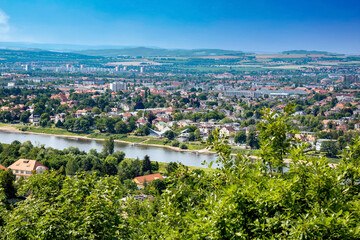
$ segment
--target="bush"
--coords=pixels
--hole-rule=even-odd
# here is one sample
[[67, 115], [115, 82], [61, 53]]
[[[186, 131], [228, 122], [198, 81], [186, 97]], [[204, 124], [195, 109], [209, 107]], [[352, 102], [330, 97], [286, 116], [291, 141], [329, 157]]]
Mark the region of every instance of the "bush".
[[181, 142], [174, 140], [176, 141], [172, 141], [171, 146], [175, 147], [179, 147], [180, 143]]
[[180, 149], [188, 149], [188, 146], [186, 144], [182, 143], [181, 145], [180, 143]]

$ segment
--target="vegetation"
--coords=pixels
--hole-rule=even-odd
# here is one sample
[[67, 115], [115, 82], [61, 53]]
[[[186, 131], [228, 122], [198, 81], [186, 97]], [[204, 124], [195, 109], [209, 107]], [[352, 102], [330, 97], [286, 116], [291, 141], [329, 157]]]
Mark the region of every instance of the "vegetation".
[[[286, 121], [292, 109], [290, 105], [283, 114], [275, 114], [264, 110], [264, 123], [259, 126], [259, 154], [263, 161], [254, 161], [241, 153], [233, 158], [226, 139], [220, 137], [219, 131], [214, 131], [208, 146], [219, 154], [216, 162], [219, 166], [215, 171], [207, 172], [198, 169], [190, 170], [181, 164], [171, 163], [166, 167], [169, 178], [146, 185], [142, 191], [147, 194], [152, 194], [155, 198], [138, 201], [131, 197], [139, 192], [131, 181], [125, 180], [152, 170], [153, 165], [146, 158], [142, 163], [138, 160], [125, 160], [117, 161], [117, 156], [106, 157], [106, 161], [118, 164], [121, 171], [112, 176], [101, 175], [93, 173], [77, 173], [76, 177], [65, 176], [60, 167], [57, 171], [35, 175], [20, 183], [16, 183], [16, 194], [27, 198], [13, 206], [8, 200], [9, 195], [5, 195], [9, 177], [1, 173], [0, 177], [1, 195], [0, 208], [1, 238], [8, 239], [48, 238], [61, 239], [73, 239], [78, 237], [85, 239], [160, 239], [164, 237], [173, 239], [359, 239], [360, 205], [359, 199], [360, 163], [360, 138], [353, 139], [352, 144], [346, 149], [340, 162], [336, 167], [331, 167], [325, 157], [317, 158], [304, 155], [304, 144], [298, 144], [293, 137], [294, 131]], [[4, 147], [7, 156], [21, 152], [28, 154], [35, 152], [30, 146], [30, 152], [20, 149], [25, 147], [15, 143]], [[288, 166], [284, 166], [281, 160], [286, 154], [292, 161]], [[51, 155], [52, 161], [59, 161]]]

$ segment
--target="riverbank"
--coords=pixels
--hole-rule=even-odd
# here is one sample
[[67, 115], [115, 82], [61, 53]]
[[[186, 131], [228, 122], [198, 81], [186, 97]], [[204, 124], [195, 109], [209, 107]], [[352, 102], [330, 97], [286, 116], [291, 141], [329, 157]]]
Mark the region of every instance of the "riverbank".
[[[96, 137], [89, 137], [89, 134], [79, 134], [60, 131], [64, 129], [59, 129], [58, 133], [52, 133], [38, 132], [42, 130], [45, 131], [50, 129], [44, 128], [31, 128], [25, 131], [19, 130], [24, 126], [14, 125], [8, 125], [2, 124], [0, 127], [0, 131], [15, 132], [26, 134], [32, 134], [52, 136], [61, 137], [72, 139], [80, 139], [100, 141], [105, 141], [108, 136]], [[193, 150], [195, 149], [181, 149], [178, 147], [150, 143], [146, 143], [145, 141], [152, 140], [157, 140], [150, 138], [143, 138], [143, 141], [139, 142], [133, 141], [127, 141], [116, 139], [113, 140], [116, 142], [121, 143], [138, 145], [145, 146], [165, 148], [170, 149], [174, 151], [185, 152], [189, 152], [197, 154], [217, 154], [214, 152], [210, 151], [207, 149]], [[53, 131], [58, 129], [52, 128], [52, 132]]]

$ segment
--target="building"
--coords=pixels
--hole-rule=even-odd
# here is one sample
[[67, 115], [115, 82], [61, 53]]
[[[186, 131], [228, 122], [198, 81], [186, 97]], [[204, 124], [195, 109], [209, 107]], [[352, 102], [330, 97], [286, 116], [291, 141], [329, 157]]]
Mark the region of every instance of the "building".
[[143, 187], [144, 183], [149, 183], [155, 180], [159, 179], [163, 179], [163, 176], [159, 173], [155, 173], [157, 174], [153, 174], [141, 176], [134, 178], [134, 180], [133, 180], [140, 188]]
[[110, 83], [110, 89], [114, 92], [116, 92], [120, 90], [125, 90], [127, 89], [126, 84], [127, 83], [119, 82], [112, 82], [114, 83]]
[[8, 167], [8, 169], [11, 169], [16, 178], [17, 181], [22, 175], [25, 179], [26, 178], [30, 177], [33, 173], [33, 171], [36, 171], [37, 174], [42, 173], [49, 170], [48, 168], [39, 162], [35, 160], [25, 159], [20, 159]]
[[40, 121], [40, 115], [38, 114], [31, 114], [31, 116], [29, 118], [29, 122], [33, 124], [34, 125], [38, 125]]

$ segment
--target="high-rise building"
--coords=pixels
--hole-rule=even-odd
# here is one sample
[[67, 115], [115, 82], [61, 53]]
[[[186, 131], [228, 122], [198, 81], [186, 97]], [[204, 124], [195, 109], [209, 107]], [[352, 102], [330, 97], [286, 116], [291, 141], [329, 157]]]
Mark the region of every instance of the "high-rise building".
[[120, 82], [112, 82], [114, 83], [110, 83], [110, 89], [115, 92], [119, 91], [120, 90], [126, 90], [127, 88], [126, 83]]

